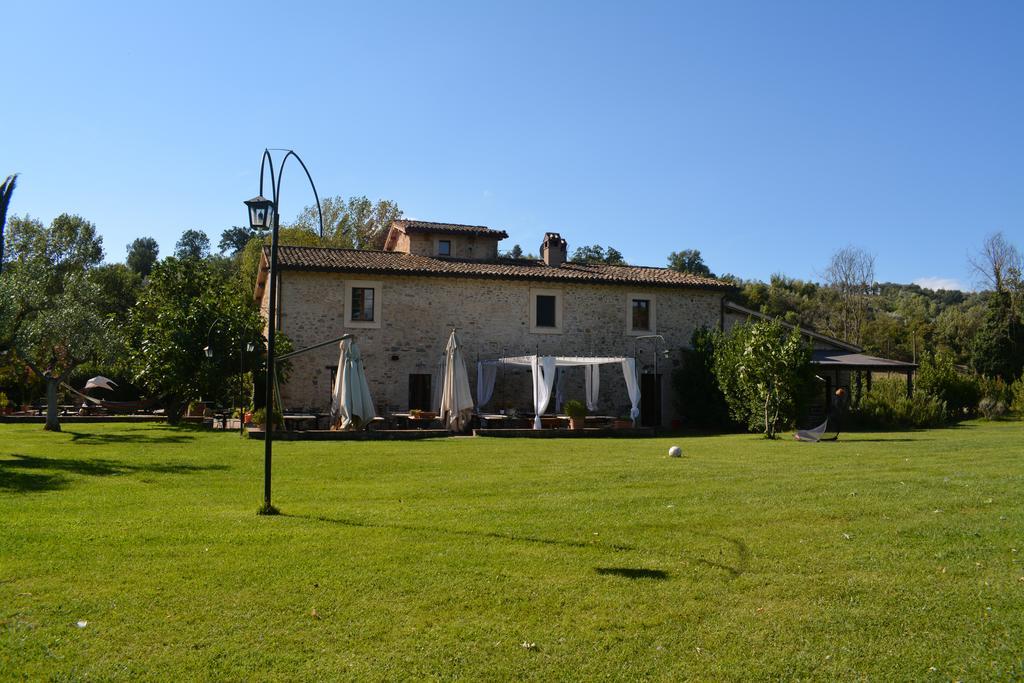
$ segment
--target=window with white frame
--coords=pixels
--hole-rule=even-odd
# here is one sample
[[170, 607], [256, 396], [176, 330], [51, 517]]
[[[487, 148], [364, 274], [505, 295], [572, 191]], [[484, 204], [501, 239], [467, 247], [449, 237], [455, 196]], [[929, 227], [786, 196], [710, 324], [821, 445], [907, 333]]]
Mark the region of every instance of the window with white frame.
[[541, 334], [558, 334], [563, 332], [562, 294], [560, 290], [542, 289], [531, 289], [529, 303], [530, 332]]
[[627, 294], [626, 303], [626, 333], [635, 335], [652, 334], [656, 332], [656, 300], [653, 294], [640, 293]]
[[344, 326], [352, 328], [380, 328], [382, 312], [382, 283], [378, 281], [345, 281], [344, 301], [346, 308]]

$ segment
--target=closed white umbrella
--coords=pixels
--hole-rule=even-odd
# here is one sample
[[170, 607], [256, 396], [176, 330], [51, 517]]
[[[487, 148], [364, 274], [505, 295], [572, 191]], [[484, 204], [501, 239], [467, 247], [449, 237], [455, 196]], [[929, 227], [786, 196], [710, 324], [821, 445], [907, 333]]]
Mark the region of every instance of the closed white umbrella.
[[444, 381], [441, 398], [440, 413], [441, 419], [449, 431], [460, 432], [466, 428], [472, 416], [474, 405], [465, 363], [455, 331], [453, 329], [446, 347], [444, 374]]
[[352, 339], [344, 339], [340, 345], [340, 354], [337, 375], [332, 392], [331, 421], [333, 429], [356, 429], [365, 428], [376, 415], [365, 374], [360, 352]]

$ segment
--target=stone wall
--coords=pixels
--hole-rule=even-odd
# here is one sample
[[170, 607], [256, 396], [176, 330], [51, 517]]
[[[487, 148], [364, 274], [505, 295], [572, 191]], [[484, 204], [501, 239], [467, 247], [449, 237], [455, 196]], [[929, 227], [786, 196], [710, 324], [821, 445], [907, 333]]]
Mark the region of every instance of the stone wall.
[[[672, 357], [658, 360], [662, 383], [662, 412], [664, 425], [674, 417], [669, 376], [698, 326], [719, 327], [722, 293], [693, 289], [646, 288], [626, 286], [517, 282], [482, 279], [365, 275], [286, 271], [281, 274], [279, 327], [299, 349], [348, 332], [356, 335], [375, 402], [384, 410], [403, 411], [408, 408], [409, 374], [435, 374], [451, 329], [456, 328], [463, 348], [474, 396], [476, 392], [476, 360], [512, 355], [631, 356], [635, 354], [641, 367], [653, 371], [654, 357], [651, 341], [641, 341], [634, 350], [634, 337], [627, 332], [627, 296], [639, 294], [650, 295], [656, 306], [656, 333], [665, 336]], [[327, 411], [331, 392], [331, 369], [338, 364], [338, 349], [333, 345], [293, 358], [290, 379], [281, 389], [286, 410]], [[377, 328], [358, 328], [346, 323], [345, 279], [378, 282]], [[512, 407], [532, 413], [530, 370], [501, 368], [498, 373], [494, 396], [487, 410]], [[530, 333], [530, 290], [538, 288], [561, 291], [563, 317], [561, 334]], [[629, 402], [620, 366], [608, 365], [601, 367], [601, 414], [617, 415], [629, 410]], [[583, 398], [583, 368], [568, 368], [566, 398]]]

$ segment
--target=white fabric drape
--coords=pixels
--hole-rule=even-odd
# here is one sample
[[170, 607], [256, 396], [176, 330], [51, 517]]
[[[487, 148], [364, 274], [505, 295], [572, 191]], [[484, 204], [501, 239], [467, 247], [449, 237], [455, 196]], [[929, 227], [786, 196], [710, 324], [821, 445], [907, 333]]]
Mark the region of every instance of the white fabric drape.
[[563, 366], [563, 368], [556, 367], [555, 394], [555, 412], [557, 413], [561, 412], [565, 399], [566, 373]]
[[331, 415], [332, 427], [338, 426], [342, 429], [365, 428], [376, 415], [365, 374], [360, 351], [352, 339], [346, 339], [341, 342], [337, 375], [332, 392]]
[[593, 412], [597, 410], [600, 384], [600, 372], [599, 374], [600, 365], [596, 364], [590, 364], [585, 366], [585, 395], [587, 410]]
[[449, 431], [460, 432], [466, 428], [472, 416], [474, 406], [464, 359], [454, 329], [450, 336], [446, 349], [444, 372], [444, 382], [440, 404], [440, 418]]
[[541, 429], [541, 416], [546, 409], [550, 400], [555, 378], [556, 358], [549, 356], [541, 357], [531, 356], [531, 367], [533, 379], [534, 401], [535, 418], [534, 423], [534, 429]]
[[497, 376], [497, 363], [477, 362], [477, 404], [480, 409], [488, 404], [492, 398]]
[[636, 373], [636, 363], [634, 358], [626, 358], [622, 360], [622, 366], [627, 390], [631, 404], [631, 410], [630, 414], [635, 426], [636, 420], [639, 415], [640, 389]]

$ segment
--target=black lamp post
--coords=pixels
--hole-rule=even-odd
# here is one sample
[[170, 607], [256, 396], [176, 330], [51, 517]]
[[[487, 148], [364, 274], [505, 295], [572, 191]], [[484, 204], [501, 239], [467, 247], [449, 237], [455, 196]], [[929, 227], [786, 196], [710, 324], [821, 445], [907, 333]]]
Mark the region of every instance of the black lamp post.
[[[267, 364], [265, 404], [266, 417], [264, 467], [264, 500], [258, 514], [272, 515], [280, 513], [271, 503], [272, 448], [275, 406], [274, 396], [275, 376], [275, 338], [277, 329], [277, 302], [278, 276], [277, 263], [280, 199], [280, 190], [284, 167], [290, 158], [294, 158], [304, 170], [312, 188], [318, 212], [321, 238], [323, 237], [323, 223], [319, 197], [311, 176], [303, 161], [293, 150], [265, 149], [261, 161], [259, 195], [243, 203], [248, 207], [250, 227], [257, 231], [271, 230], [271, 240], [269, 274], [267, 344]], [[264, 198], [264, 173], [268, 163], [270, 170], [270, 183], [273, 199]], [[275, 170], [274, 161], [270, 151], [286, 152]]]

